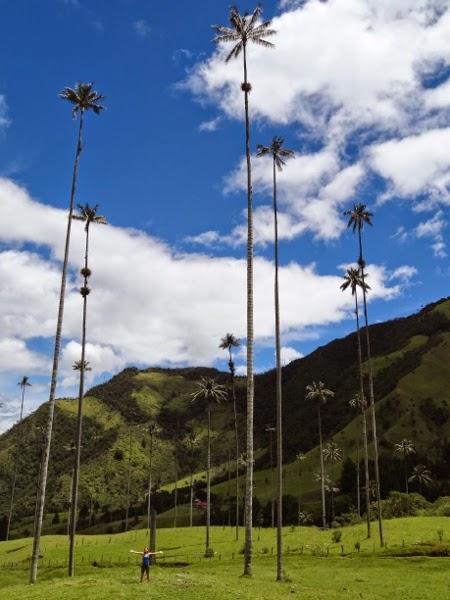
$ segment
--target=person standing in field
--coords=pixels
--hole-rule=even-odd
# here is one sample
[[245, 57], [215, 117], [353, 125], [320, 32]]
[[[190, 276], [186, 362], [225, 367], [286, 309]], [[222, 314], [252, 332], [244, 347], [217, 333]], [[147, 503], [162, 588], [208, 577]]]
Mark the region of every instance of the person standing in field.
[[145, 547], [142, 553], [134, 550], [130, 550], [130, 554], [131, 553], [142, 555], [141, 571], [141, 575], [140, 582], [141, 584], [143, 582], [144, 574], [146, 574], [147, 581], [149, 584], [149, 573], [151, 562], [151, 556], [157, 554], [161, 554], [161, 551], [157, 552], [150, 552], [149, 548]]

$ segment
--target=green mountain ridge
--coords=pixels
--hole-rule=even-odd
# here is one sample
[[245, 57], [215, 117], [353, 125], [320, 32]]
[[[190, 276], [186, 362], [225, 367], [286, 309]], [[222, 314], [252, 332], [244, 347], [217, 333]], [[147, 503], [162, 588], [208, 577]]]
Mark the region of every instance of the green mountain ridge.
[[[175, 479], [184, 487], [192, 467], [198, 489], [203, 486], [204, 447], [191, 465], [177, 440], [194, 428], [204, 439], [206, 423], [204, 406], [190, 402], [195, 383], [203, 375], [213, 376], [226, 386], [229, 378], [228, 373], [209, 368], [147, 369], [128, 368], [106, 382], [90, 389], [86, 395], [83, 431], [82, 466], [80, 481], [82, 514], [86, 514], [88, 505], [94, 506], [97, 513], [109, 514], [111, 521], [120, 520], [126, 502], [125, 493], [128, 470], [131, 463], [131, 502], [134, 507], [144, 507], [148, 476], [148, 440], [143, 426], [150, 421], [157, 421], [162, 430], [154, 452], [155, 481], [160, 489], [171, 490]], [[395, 487], [400, 490], [399, 461], [392, 456], [393, 444], [405, 437], [413, 440], [417, 451], [413, 461], [429, 464], [438, 483], [433, 493], [448, 493], [450, 474], [450, 399], [448, 367], [450, 356], [450, 299], [443, 299], [408, 317], [370, 326], [373, 358], [374, 382], [381, 455], [383, 493]], [[334, 439], [343, 449], [344, 457], [357, 461], [358, 417], [347, 403], [358, 389], [355, 333], [334, 341], [283, 367], [284, 454], [285, 493], [296, 497], [301, 489], [304, 501], [313, 509], [318, 494], [314, 474], [318, 467], [316, 408], [304, 399], [305, 386], [313, 380], [323, 380], [335, 393], [335, 398], [323, 410], [324, 439]], [[46, 420], [45, 404], [0, 437], [0, 518], [7, 513], [13, 466], [17, 462], [18, 471], [15, 526], [20, 532], [33, 514], [42, 435], [41, 428]], [[73, 458], [71, 447], [75, 434], [77, 402], [72, 399], [61, 399], [56, 402], [55, 424], [50, 461], [47, 501], [47, 526], [51, 529], [50, 516], [67, 511]], [[275, 370], [255, 376], [255, 495], [263, 503], [270, 499], [270, 471], [266, 424], [275, 422]], [[235, 454], [231, 403], [214, 407], [212, 426], [213, 432], [214, 494], [224, 499], [233, 488], [228, 481], [227, 465]], [[237, 378], [237, 397], [242, 449], [244, 445], [245, 409], [245, 378]], [[299, 478], [295, 456], [300, 450], [307, 455]]]

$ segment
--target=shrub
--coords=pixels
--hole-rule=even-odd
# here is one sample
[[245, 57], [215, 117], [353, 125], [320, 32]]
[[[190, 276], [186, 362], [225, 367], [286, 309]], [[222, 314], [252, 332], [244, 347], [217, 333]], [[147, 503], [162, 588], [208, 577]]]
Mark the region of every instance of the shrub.
[[338, 543], [341, 541], [342, 537], [342, 530], [340, 529], [335, 529], [332, 533], [332, 540], [334, 543]]
[[437, 508], [436, 513], [438, 516], [442, 516], [449, 517], [450, 515], [450, 502], [448, 502], [443, 504], [442, 504]]

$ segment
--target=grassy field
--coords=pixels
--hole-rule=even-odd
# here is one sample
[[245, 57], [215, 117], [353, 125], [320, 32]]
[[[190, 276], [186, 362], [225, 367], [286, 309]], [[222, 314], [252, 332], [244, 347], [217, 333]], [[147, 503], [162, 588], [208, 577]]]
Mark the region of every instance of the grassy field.
[[[31, 539], [24, 539], [0, 543], [0, 598], [10, 600], [25, 597], [30, 600], [54, 600], [123, 598], [202, 599], [226, 600], [237, 599], [275, 600], [288, 597], [306, 600], [361, 599], [432, 600], [450, 598], [450, 570], [447, 557], [400, 556], [404, 554], [421, 554], [427, 543], [440, 550], [450, 544], [450, 517], [417, 517], [385, 521], [387, 550], [380, 550], [376, 537], [372, 540], [364, 539], [364, 525], [343, 528], [341, 542], [332, 543], [332, 531], [322, 531], [317, 528], [285, 528], [284, 534], [286, 582], [275, 583], [275, 532], [267, 529], [254, 531], [255, 541], [254, 574], [252, 579], [241, 577], [243, 561], [240, 552], [243, 537], [236, 543], [233, 531], [228, 528], [212, 528], [212, 545], [216, 553], [213, 559], [203, 559], [204, 529], [199, 527], [191, 529], [162, 529], [158, 531], [158, 548], [164, 551], [164, 559], [151, 569], [151, 585], [139, 585], [139, 558], [128, 553], [131, 548], [140, 550], [146, 542], [146, 532], [142, 530], [115, 535], [79, 536], [76, 551], [77, 568], [75, 579], [66, 578], [67, 540], [62, 536], [48, 536], [43, 539], [39, 581], [35, 586], [27, 585]], [[439, 544], [439, 530], [443, 530], [443, 545]], [[361, 547], [359, 553], [354, 546], [358, 541]]]

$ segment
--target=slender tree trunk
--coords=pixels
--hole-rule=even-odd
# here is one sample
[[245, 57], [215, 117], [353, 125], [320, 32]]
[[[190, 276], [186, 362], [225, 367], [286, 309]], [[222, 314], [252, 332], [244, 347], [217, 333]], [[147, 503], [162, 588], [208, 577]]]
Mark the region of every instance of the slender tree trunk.
[[228, 449], [227, 454], [227, 496], [228, 500], [227, 505], [227, 517], [228, 527], [231, 527], [231, 477], [230, 452]]
[[[69, 551], [68, 572], [69, 576], [74, 576], [74, 557], [78, 507], [78, 501], [79, 481], [81, 457], [82, 431], [83, 413], [84, 381], [86, 338], [87, 314], [87, 295], [83, 294], [83, 301], [82, 326], [80, 371], [78, 402], [77, 431], [74, 468], [73, 475], [72, 493], [71, 506], [72, 505], [69, 535]], [[86, 229], [85, 257], [84, 264], [84, 288], [87, 288], [88, 282], [87, 270], [88, 266], [89, 238], [89, 221], [86, 221]]]
[[235, 388], [234, 367], [233, 359], [231, 350], [231, 346], [229, 349], [229, 357], [231, 381], [231, 388], [233, 404], [234, 419], [235, 441], [235, 491], [236, 497], [235, 536], [236, 542], [239, 538], [239, 507], [240, 501], [239, 478], [239, 437], [237, 413], [236, 394]]
[[378, 518], [379, 530], [380, 546], [384, 548], [384, 541], [382, 515], [379, 463], [377, 429], [373, 382], [373, 376], [369, 327], [367, 306], [367, 302], [365, 286], [365, 265], [362, 253], [362, 246], [361, 227], [358, 230], [359, 235], [360, 257], [360, 267], [362, 282], [365, 325], [366, 338], [367, 356], [369, 371], [369, 389], [370, 407], [372, 422], [372, 428], [374, 451], [374, 460], [377, 503]]
[[[11, 491], [10, 506], [8, 515], [6, 532], [5, 541], [9, 541], [10, 529], [11, 525], [14, 506], [15, 488], [16, 487], [17, 475], [18, 461], [16, 456], [14, 463], [14, 467]], [[23, 419], [23, 413], [25, 394], [25, 385], [22, 385], [21, 408], [20, 407], [19, 425]], [[16, 451], [17, 454], [17, 448]]]
[[283, 455], [282, 440], [282, 381], [281, 358], [280, 314], [279, 295], [279, 264], [278, 241], [277, 187], [275, 158], [273, 161], [273, 201], [274, 223], [274, 257], [275, 267], [274, 290], [275, 316], [276, 375], [276, 410], [277, 424], [276, 428], [277, 438], [277, 574], [276, 578], [278, 582], [284, 579], [283, 560], [282, 534], [283, 518], [282, 502], [283, 496], [283, 468], [282, 459]]
[[362, 431], [364, 450], [365, 489], [366, 516], [367, 528], [367, 537], [371, 538], [371, 525], [370, 502], [370, 482], [369, 465], [368, 442], [367, 427], [366, 414], [363, 373], [362, 356], [359, 316], [359, 309], [357, 292], [355, 288], [355, 307], [356, 323], [357, 345], [358, 356], [359, 376], [361, 408]]
[[301, 471], [301, 467], [299, 467], [299, 473], [298, 471], [299, 479], [298, 499], [298, 512], [297, 510], [298, 516], [298, 526], [302, 525], [301, 524], [300, 520], [301, 502], [301, 476], [302, 472]]
[[125, 527], [125, 531], [128, 531], [129, 515], [130, 501], [131, 479], [131, 463], [132, 441], [132, 433], [130, 427], [129, 434], [129, 452], [128, 463], [127, 486], [127, 500], [126, 504]]
[[193, 523], [193, 474], [191, 470], [190, 477], [190, 517], [189, 524], [192, 529]]
[[271, 528], [273, 529], [275, 526], [275, 509], [274, 488], [274, 484], [273, 461], [273, 444], [272, 431], [269, 431], [270, 456], [271, 485]]
[[405, 453], [404, 458], [404, 468], [405, 486], [405, 491], [407, 495], [409, 494], [409, 490], [407, 472], [407, 457]]
[[48, 408], [48, 413], [43, 456], [36, 509], [36, 519], [30, 569], [30, 583], [36, 583], [40, 548], [40, 544], [44, 511], [47, 479], [55, 406], [55, 395], [59, 362], [65, 293], [68, 264], [72, 218], [76, 188], [79, 159], [82, 149], [83, 110], [81, 111], [75, 159], [74, 164], [69, 209], [66, 234], [59, 303], [52, 370]]
[[149, 470], [148, 491], [147, 514], [147, 524], [149, 539], [149, 548], [150, 546], [150, 541], [151, 519], [151, 502], [152, 480], [152, 476], [153, 454], [153, 433], [150, 436], [150, 441], [149, 464]]
[[249, 93], [248, 85], [247, 70], [246, 43], [243, 43], [245, 117], [246, 139], [247, 191], [247, 215], [248, 227], [247, 250], [247, 429], [246, 462], [245, 505], [245, 541], [244, 564], [244, 575], [251, 576], [252, 572], [253, 532], [252, 526], [253, 488], [253, 439], [254, 383], [253, 367], [254, 347], [253, 300], [253, 217], [252, 194], [251, 159], [250, 148], [250, 126], [248, 97]]
[[360, 466], [359, 445], [359, 441], [358, 439], [357, 446], [357, 455], [356, 476], [356, 480], [357, 502], [357, 511], [358, 517], [361, 517], [361, 508], [360, 487]]
[[210, 406], [210, 402], [208, 401], [207, 415], [208, 419], [207, 446], [207, 501], [206, 524], [206, 550], [208, 550], [210, 546], [210, 480], [211, 458], [211, 421]]
[[323, 453], [322, 430], [322, 424], [321, 417], [320, 402], [317, 406], [318, 412], [318, 418], [319, 440], [320, 459], [321, 477], [321, 484], [322, 506], [322, 524], [323, 528], [326, 528], [326, 511], [325, 488], [325, 479], [324, 460]]
[[174, 520], [173, 525], [175, 529], [177, 527], [178, 505], [178, 448], [179, 426], [179, 415], [177, 415], [176, 429], [175, 450], [175, 478], [174, 501]]

